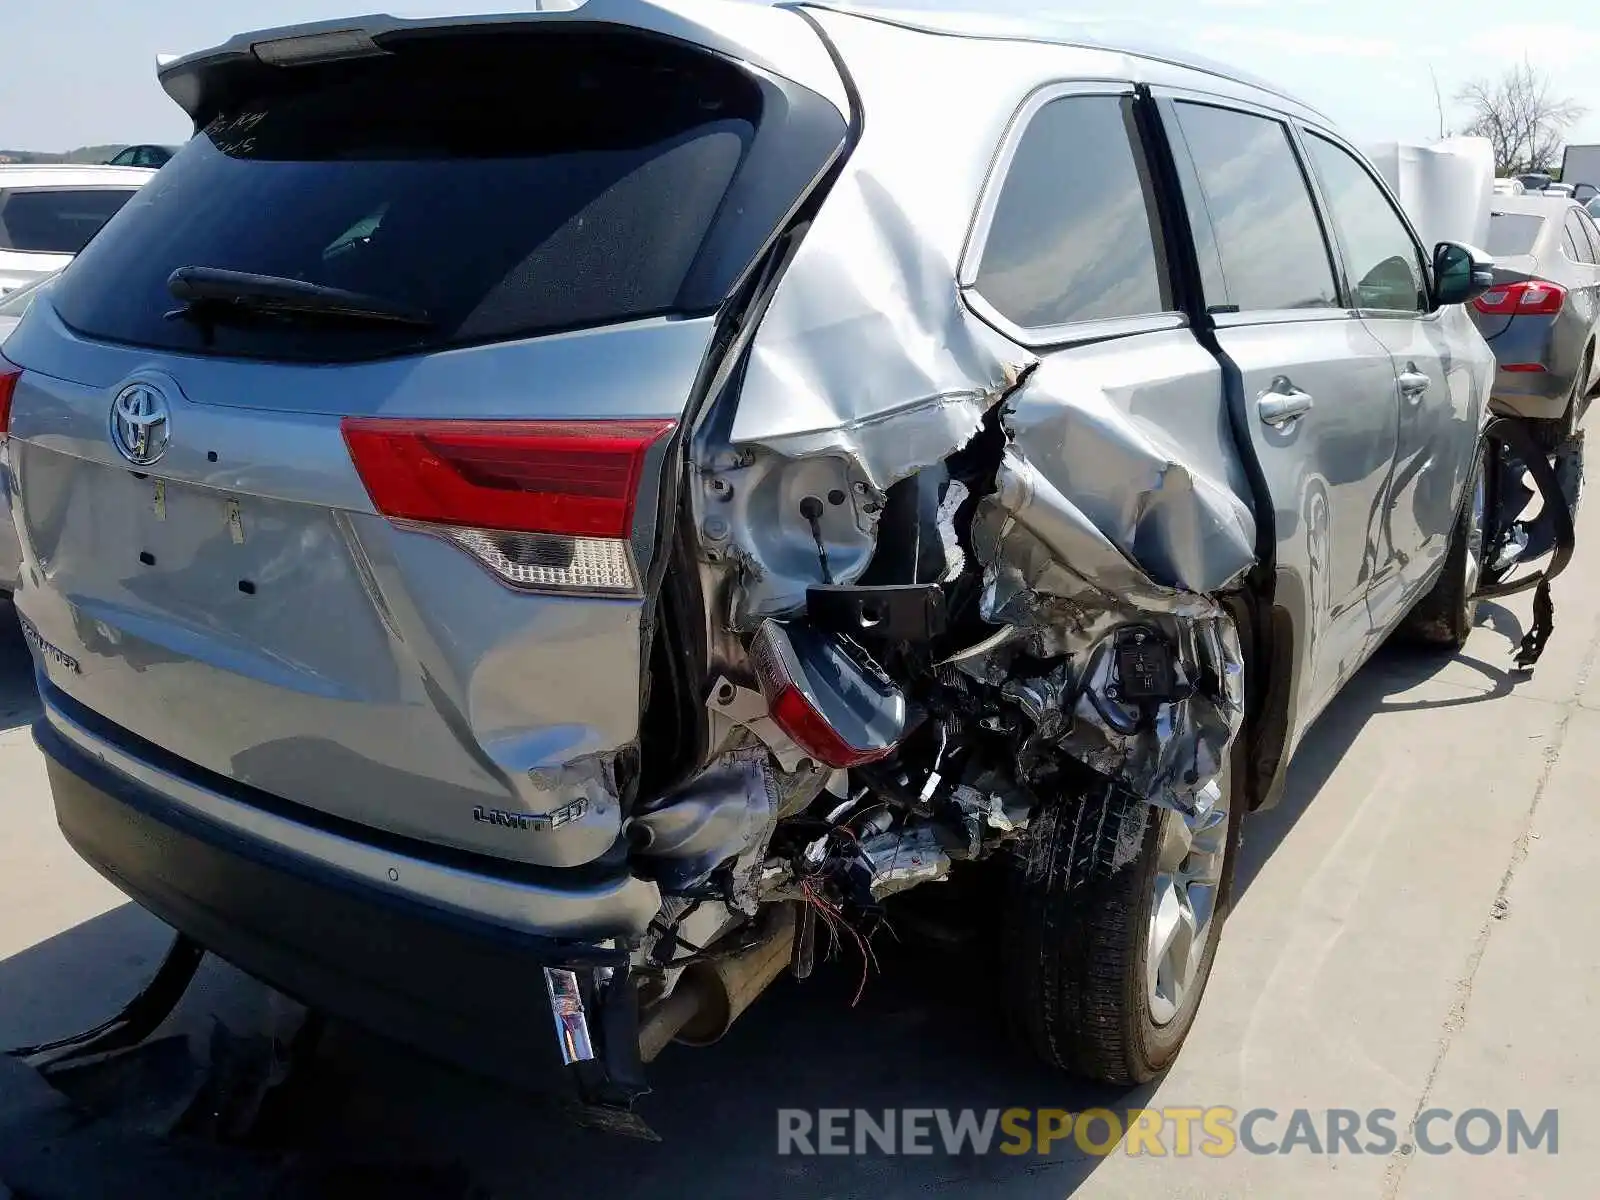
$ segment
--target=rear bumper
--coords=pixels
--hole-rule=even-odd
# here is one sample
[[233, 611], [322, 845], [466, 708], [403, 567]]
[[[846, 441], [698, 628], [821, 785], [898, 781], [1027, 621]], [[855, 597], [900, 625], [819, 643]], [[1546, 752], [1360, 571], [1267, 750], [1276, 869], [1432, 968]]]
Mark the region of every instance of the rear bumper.
[[1535, 419], [1557, 419], [1563, 415], [1574, 383], [1573, 376], [1552, 371], [1532, 372], [1509, 372], [1502, 369], [1496, 372], [1490, 407], [1496, 413]]
[[119, 770], [79, 740], [84, 734], [47, 694], [46, 711], [33, 730], [46, 759], [59, 825], [73, 849], [143, 907], [236, 967], [312, 1007], [489, 1074], [532, 1087], [552, 1081], [560, 1066], [543, 975], [544, 966], [623, 965], [626, 954], [590, 940], [543, 936], [426, 904], [226, 828]]

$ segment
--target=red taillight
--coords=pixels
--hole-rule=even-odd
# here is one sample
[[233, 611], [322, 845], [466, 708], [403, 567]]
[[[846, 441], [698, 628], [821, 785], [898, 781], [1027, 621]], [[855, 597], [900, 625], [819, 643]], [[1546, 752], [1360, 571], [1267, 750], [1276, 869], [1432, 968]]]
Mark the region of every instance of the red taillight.
[[342, 432], [357, 470], [377, 511], [394, 520], [429, 524], [474, 555], [508, 582], [521, 587], [632, 592], [637, 586], [630, 543], [636, 498], [650, 448], [676, 426], [671, 420], [569, 422], [425, 420], [350, 417], [342, 421]]
[[1477, 297], [1472, 303], [1479, 312], [1489, 315], [1552, 315], [1560, 312], [1566, 297], [1566, 289], [1556, 283], [1528, 280], [1497, 287]]
[[791, 683], [776, 691], [770, 703], [770, 712], [773, 720], [796, 745], [823, 765], [833, 768], [853, 767], [880, 760], [894, 751], [894, 746], [864, 750], [851, 746], [808, 701], [795, 685]]
[[631, 531], [635, 498], [648, 449], [676, 425], [673, 421], [561, 422], [345, 419], [341, 427], [357, 469], [377, 510], [391, 518], [492, 530], [625, 539]]
[[8, 436], [11, 406], [14, 393], [22, 372], [21, 368], [0, 355], [0, 441]]
[[843, 768], [858, 766], [886, 758], [897, 748], [904, 731], [904, 701], [890, 686], [879, 692], [867, 675], [836, 655], [829, 655], [820, 673], [834, 686], [830, 699], [849, 719], [861, 744], [846, 736], [821, 710], [801, 684], [806, 672], [787, 633], [769, 620], [751, 641], [751, 659], [773, 722], [804, 752], [826, 767]]
[[1535, 363], [1512, 363], [1501, 365], [1500, 369], [1508, 372], [1519, 373], [1543, 373], [1548, 370], [1543, 364]]

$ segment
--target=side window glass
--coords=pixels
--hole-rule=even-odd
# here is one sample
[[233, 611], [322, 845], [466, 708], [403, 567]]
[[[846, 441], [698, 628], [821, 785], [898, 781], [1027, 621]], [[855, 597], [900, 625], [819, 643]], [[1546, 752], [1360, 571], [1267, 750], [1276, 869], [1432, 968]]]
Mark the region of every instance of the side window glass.
[[1075, 322], [1162, 313], [1173, 309], [1165, 257], [1129, 96], [1067, 96], [1045, 104], [1033, 117], [1018, 144], [998, 199], [977, 272], [976, 291], [998, 312], [1021, 327], [1039, 329]]
[[1575, 253], [1575, 260], [1593, 266], [1596, 262], [1596, 256], [1587, 231], [1582, 224], [1578, 210], [1569, 210], [1566, 222], [1567, 233]]
[[1346, 264], [1358, 308], [1422, 313], [1428, 309], [1428, 291], [1419, 247], [1386, 194], [1359, 160], [1337, 144], [1315, 134], [1307, 134], [1306, 144], [1347, 260]]
[[1573, 223], [1569, 221], [1563, 225], [1563, 245], [1566, 256], [1572, 263], [1580, 263], [1585, 260], [1578, 244]]
[[[1340, 302], [1328, 248], [1303, 174], [1284, 125], [1277, 120], [1197, 103], [1179, 102], [1173, 106], [1199, 182], [1185, 182], [1185, 199], [1191, 222], [1206, 249], [1205, 232], [1209, 226], [1221, 264], [1221, 279], [1205, 273], [1206, 305], [1214, 310], [1256, 311], [1338, 307]], [[1216, 294], [1225, 284], [1227, 295]]]
[[1587, 237], [1593, 254], [1589, 261], [1600, 265], [1600, 230], [1586, 210], [1574, 213], [1579, 225]]

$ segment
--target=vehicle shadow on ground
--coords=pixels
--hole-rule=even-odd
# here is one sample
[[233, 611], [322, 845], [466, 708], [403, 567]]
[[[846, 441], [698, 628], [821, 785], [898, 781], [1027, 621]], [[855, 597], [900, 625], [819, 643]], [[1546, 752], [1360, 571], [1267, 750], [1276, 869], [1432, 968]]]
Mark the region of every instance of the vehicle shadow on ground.
[[9, 600], [0, 599], [0, 732], [31, 724], [40, 710], [30, 654], [22, 635], [16, 612]]
[[[1319, 794], [1340, 761], [1369, 721], [1386, 713], [1440, 709], [1495, 700], [1511, 695], [1527, 673], [1484, 660], [1485, 653], [1510, 663], [1504, 647], [1479, 635], [1463, 652], [1451, 654], [1396, 641], [1382, 648], [1334, 698], [1296, 751], [1279, 805], [1251, 816], [1247, 822], [1234, 884], [1235, 898], [1242, 896], [1270, 857]], [[1463, 686], [1449, 694], [1417, 699], [1394, 699], [1452, 667], [1466, 666], [1482, 676], [1487, 686], [1483, 691]], [[1479, 602], [1477, 627], [1495, 634], [1514, 648], [1524, 633], [1518, 615], [1497, 604]]]
[[[785, 978], [717, 1045], [701, 1050], [672, 1046], [650, 1070], [654, 1093], [640, 1101], [640, 1113], [663, 1141], [644, 1142], [579, 1127], [552, 1100], [469, 1075], [347, 1026], [335, 1025], [297, 1084], [292, 1110], [279, 1114], [270, 1149], [319, 1160], [460, 1170], [485, 1197], [588, 1194], [609, 1197], [868, 1197], [878, 1200], [981, 1189], [986, 1196], [1023, 1199], [1071, 1194], [1103, 1161], [1066, 1140], [1044, 1154], [946, 1154], [935, 1127], [932, 1155], [779, 1155], [779, 1109], [910, 1109], [1138, 1109], [1155, 1090], [1098, 1087], [1067, 1080], [1034, 1065], [1009, 1042], [999, 1001], [992, 945], [929, 948], [891, 942], [880, 947], [882, 971], [870, 974], [858, 1004], [861, 964], [850, 950], [803, 984]], [[1366, 722], [1385, 711], [1437, 703], [1476, 702], [1509, 692], [1518, 678], [1471, 657], [1428, 655], [1395, 647], [1382, 651], [1334, 701], [1298, 752], [1282, 804], [1251, 819], [1236, 886], [1242, 893], [1307, 808]], [[130, 908], [92, 921], [0, 963], [0, 997], [69, 984], [129, 936]], [[1437, 701], [1392, 700], [1453, 662], [1469, 661], [1489, 682], [1488, 690]], [[1521, 635], [1511, 614], [1486, 608], [1480, 620], [1513, 642]], [[0, 689], [21, 690], [15, 666], [0, 666]], [[123, 989], [96, 987], [107, 1011], [124, 1001]], [[528, 1020], [548, 1021], [544, 997], [529, 996]], [[17, 656], [0, 633], [0, 662]]]

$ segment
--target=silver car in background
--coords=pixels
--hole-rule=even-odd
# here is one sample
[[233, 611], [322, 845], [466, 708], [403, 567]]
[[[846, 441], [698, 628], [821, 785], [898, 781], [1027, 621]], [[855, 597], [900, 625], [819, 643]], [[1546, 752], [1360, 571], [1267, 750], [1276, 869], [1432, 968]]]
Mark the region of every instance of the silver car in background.
[[1554, 451], [1580, 423], [1600, 377], [1596, 343], [1600, 327], [1600, 228], [1582, 204], [1563, 198], [1535, 195], [1520, 197], [1496, 197], [1491, 214], [1488, 251], [1495, 257], [1494, 286], [1474, 301], [1469, 311], [1498, 360], [1493, 405], [1500, 411], [1533, 419], [1545, 445]]
[[0, 295], [64, 267], [153, 174], [152, 170], [123, 167], [64, 164], [33, 165], [0, 164]]
[[17, 600], [46, 711], [36, 726], [65, 836], [124, 891], [202, 945], [304, 1001], [514, 1079], [563, 1062], [588, 1104], [626, 1109], [667, 1044], [712, 1042], [779, 975], [808, 976], [834, 939], [867, 966], [890, 907], [992, 872], [1003, 901], [965, 900], [996, 954], [995, 1005], [1044, 1062], [1106, 1081], [1148, 1080], [1173, 1061], [1193, 1021], [1218, 944], [1244, 815], [1277, 799], [1291, 753], [1319, 712], [1395, 628], [1453, 649], [1471, 628], [1482, 510], [1480, 443], [1494, 360], [1461, 306], [1488, 285], [1489, 261], [1462, 245], [1423, 246], [1375, 171], [1324, 116], [1268, 84], [1161, 49], [1103, 45], [1055, 24], [696, 0], [591, 0], [570, 12], [347, 21], [253, 33], [162, 66], [162, 82], [200, 131], [35, 305], [5, 345], [10, 489], [25, 562]]

